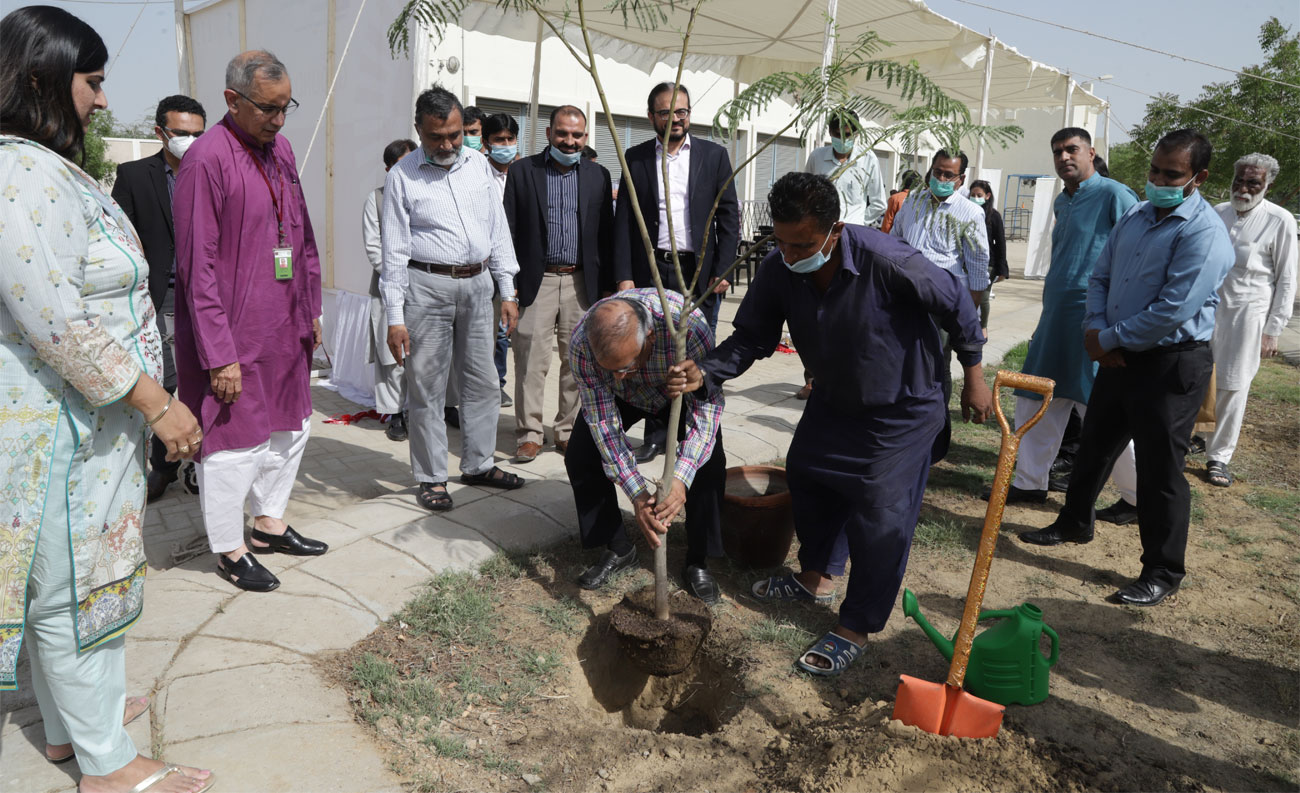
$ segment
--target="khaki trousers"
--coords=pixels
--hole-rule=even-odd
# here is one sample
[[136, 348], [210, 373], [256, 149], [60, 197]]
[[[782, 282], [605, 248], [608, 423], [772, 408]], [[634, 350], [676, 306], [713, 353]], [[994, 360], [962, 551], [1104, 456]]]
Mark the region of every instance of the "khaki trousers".
[[543, 419], [546, 381], [552, 358], [553, 345], [557, 342], [560, 361], [559, 404], [554, 420], [554, 439], [561, 442], [567, 442], [580, 406], [576, 384], [570, 369], [568, 347], [573, 330], [591, 303], [587, 295], [581, 271], [569, 274], [544, 274], [537, 296], [531, 305], [522, 309], [512, 343], [515, 365], [515, 389], [516, 439], [518, 446], [528, 442], [544, 444]]

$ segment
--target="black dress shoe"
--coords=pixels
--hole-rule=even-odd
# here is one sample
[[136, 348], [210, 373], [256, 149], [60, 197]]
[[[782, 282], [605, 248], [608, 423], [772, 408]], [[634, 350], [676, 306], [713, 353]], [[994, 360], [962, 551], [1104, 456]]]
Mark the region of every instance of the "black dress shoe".
[[720, 600], [720, 589], [715, 579], [707, 569], [694, 565], [687, 565], [683, 572], [683, 578], [687, 591], [708, 605], [716, 605]]
[[174, 469], [170, 471], [155, 470], [150, 472], [147, 479], [147, 503], [153, 503], [163, 496], [169, 485], [177, 479], [177, 473]]
[[643, 443], [634, 453], [635, 461], [639, 464], [647, 463], [655, 459], [664, 450], [658, 443]]
[[245, 552], [238, 561], [231, 562], [224, 554], [219, 554], [217, 567], [219, 575], [239, 588], [252, 592], [269, 592], [279, 587], [280, 581], [276, 576], [258, 562], [252, 553]]
[[1206, 441], [1201, 435], [1194, 435], [1189, 442], [1188, 454], [1195, 455], [1204, 453], [1206, 449]]
[[1018, 537], [1024, 542], [1031, 544], [1046, 546], [1053, 546], [1065, 543], [1085, 544], [1092, 541], [1095, 533], [1091, 530], [1085, 531], [1067, 532], [1061, 529], [1055, 523], [1043, 529], [1034, 531], [1022, 532]]
[[396, 413], [391, 416], [385, 434], [388, 439], [397, 442], [408, 440], [408, 430], [406, 420], [405, 413]]
[[324, 554], [328, 549], [328, 545], [320, 541], [303, 537], [290, 527], [286, 527], [285, 532], [280, 535], [268, 533], [253, 529], [251, 533], [252, 540], [267, 544], [263, 546], [251, 545], [251, 549], [260, 552], [279, 552], [287, 555], [302, 556], [312, 556]]
[[621, 556], [608, 549], [604, 550], [600, 559], [597, 563], [586, 570], [579, 576], [577, 582], [582, 589], [595, 590], [604, 585], [613, 574], [636, 563], [637, 559], [637, 551], [634, 545], [629, 552]]
[[1112, 505], [1096, 511], [1096, 518], [1117, 525], [1127, 525], [1138, 521], [1138, 513], [1136, 507], [1122, 498]]
[[197, 481], [197, 470], [195, 464], [192, 462], [184, 466], [182, 478], [182, 488], [187, 492], [193, 495], [199, 495], [200, 490]]
[[460, 415], [457, 407], [445, 407], [444, 412], [444, 419], [446, 424], [451, 427], [459, 429], [460, 427]]
[[1151, 580], [1140, 578], [1116, 592], [1113, 597], [1115, 601], [1123, 604], [1147, 607], [1157, 605], [1169, 596], [1177, 592], [1180, 584], [1167, 584]]
[[[1022, 489], [1010, 484], [1007, 495], [1006, 504], [1028, 503], [1033, 504], [1045, 504], [1047, 499], [1048, 490], [1034, 490]], [[984, 500], [990, 500], [992, 493], [992, 489], [990, 485], [983, 493]]]
[[1051, 492], [1059, 492], [1063, 493], [1068, 491], [1069, 484], [1071, 476], [1070, 472], [1059, 474], [1054, 472], [1049, 475], [1049, 485], [1048, 490]]

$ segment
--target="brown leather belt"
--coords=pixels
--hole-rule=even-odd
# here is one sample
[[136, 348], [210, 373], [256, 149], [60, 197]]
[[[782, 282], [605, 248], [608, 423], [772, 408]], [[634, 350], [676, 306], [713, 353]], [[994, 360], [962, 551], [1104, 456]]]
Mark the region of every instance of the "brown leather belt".
[[408, 266], [428, 273], [449, 276], [453, 278], [466, 278], [478, 275], [484, 268], [484, 263], [479, 263], [464, 265], [444, 265], [417, 261], [408, 259]]
[[570, 274], [576, 272], [581, 269], [581, 268], [576, 265], [548, 265], [545, 266], [545, 272], [549, 274]]

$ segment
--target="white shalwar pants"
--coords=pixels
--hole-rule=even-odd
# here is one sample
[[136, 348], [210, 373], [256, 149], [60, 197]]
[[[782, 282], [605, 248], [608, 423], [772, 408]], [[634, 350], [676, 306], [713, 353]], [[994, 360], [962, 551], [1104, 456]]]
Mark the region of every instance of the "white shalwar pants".
[[251, 448], [219, 451], [206, 456], [203, 462], [195, 466], [200, 490], [200, 504], [211, 549], [217, 553], [228, 553], [244, 545], [244, 512], [234, 505], [246, 506], [252, 517], [264, 516], [278, 519], [283, 517], [310, 431], [310, 416], [303, 421], [302, 430], [273, 432], [266, 442]]
[[1226, 464], [1230, 462], [1237, 446], [1248, 396], [1248, 388], [1232, 390], [1218, 388], [1216, 392], [1215, 402], [1216, 422], [1215, 428], [1207, 443], [1207, 454], [1208, 460]]
[[[1047, 490], [1049, 485], [1050, 469], [1060, 448], [1066, 426], [1072, 411], [1077, 411], [1083, 420], [1087, 408], [1085, 403], [1063, 398], [1054, 398], [1037, 424], [1024, 435], [1019, 448], [1013, 486], [1028, 490]], [[1137, 479], [1133, 444], [1131, 440], [1115, 461], [1111, 474], [1111, 480], [1128, 504], [1137, 506], [1136, 490]], [[1041, 406], [1041, 400], [1017, 396], [1015, 408], [1015, 417], [1017, 429], [1030, 419]]]

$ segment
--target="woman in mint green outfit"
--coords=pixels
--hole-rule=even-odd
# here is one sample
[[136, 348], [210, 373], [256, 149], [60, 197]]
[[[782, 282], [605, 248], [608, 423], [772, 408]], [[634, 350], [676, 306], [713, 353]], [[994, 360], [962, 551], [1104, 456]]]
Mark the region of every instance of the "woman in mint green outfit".
[[148, 269], [133, 227], [99, 184], [77, 166], [90, 116], [107, 105], [101, 87], [108, 53], [96, 32], [70, 13], [35, 5], [14, 11], [0, 20], [0, 452], [0, 691], [17, 688], [17, 656], [25, 638], [34, 688], [49, 745], [71, 744], [82, 772], [80, 791], [198, 792], [212, 785], [210, 772], [167, 765], [139, 754], [122, 725], [125, 704], [124, 633], [141, 613], [146, 568], [141, 527], [145, 499], [144, 444], [147, 424], [166, 442], [172, 457], [190, 457], [202, 441], [196, 419], [159, 386], [161, 346], [147, 284]]

